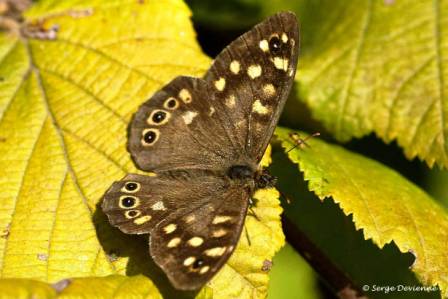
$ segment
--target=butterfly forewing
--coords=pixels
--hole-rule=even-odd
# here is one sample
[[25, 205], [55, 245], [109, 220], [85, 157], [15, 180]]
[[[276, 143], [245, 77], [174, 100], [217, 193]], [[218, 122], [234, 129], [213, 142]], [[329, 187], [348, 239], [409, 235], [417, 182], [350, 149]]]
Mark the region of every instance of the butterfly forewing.
[[182, 169], [221, 169], [224, 161], [229, 161], [231, 156], [236, 154], [237, 150], [232, 144], [232, 140], [226, 132], [223, 124], [214, 118], [217, 107], [213, 106], [213, 96], [209, 87], [203, 79], [180, 76], [170, 82], [140, 107], [130, 126], [128, 148], [136, 164], [143, 170], [159, 172]]
[[218, 99], [224, 103], [223, 108], [217, 114], [222, 114], [234, 124], [232, 136], [243, 144], [243, 150], [251, 157], [255, 158], [259, 162], [268, 144], [290, 91], [293, 81], [297, 64], [299, 45], [298, 26], [296, 18], [292, 13], [285, 12], [274, 15], [256, 26], [251, 30], [235, 40], [218, 55], [210, 69], [205, 76], [205, 80], [214, 87]]
[[250, 194], [239, 188], [228, 188], [204, 200], [204, 204], [188, 212], [180, 210], [168, 217], [157, 226], [150, 236], [150, 251], [154, 260], [165, 272], [174, 286], [179, 289], [190, 290], [196, 289], [208, 281], [225, 263], [233, 251], [240, 236], [246, 214]]

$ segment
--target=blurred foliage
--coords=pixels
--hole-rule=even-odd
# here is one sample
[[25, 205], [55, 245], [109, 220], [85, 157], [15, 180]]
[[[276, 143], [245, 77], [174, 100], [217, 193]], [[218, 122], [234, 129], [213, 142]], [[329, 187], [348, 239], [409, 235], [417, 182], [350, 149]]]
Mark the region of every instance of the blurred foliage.
[[316, 299], [321, 298], [317, 286], [316, 274], [312, 270], [305, 260], [287, 243], [276, 255], [273, 261], [273, 265], [270, 274], [270, 281], [268, 295], [268, 299], [295, 299], [299, 298], [304, 299]]

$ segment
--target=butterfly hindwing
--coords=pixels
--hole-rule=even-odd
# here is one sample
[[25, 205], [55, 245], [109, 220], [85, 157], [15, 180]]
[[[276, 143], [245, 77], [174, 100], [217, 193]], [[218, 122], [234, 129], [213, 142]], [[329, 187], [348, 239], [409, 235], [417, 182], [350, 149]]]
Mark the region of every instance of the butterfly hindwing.
[[281, 112], [289, 94], [295, 74], [297, 64], [299, 45], [299, 37], [297, 20], [294, 14], [285, 12], [272, 16], [235, 40], [218, 55], [210, 69], [205, 76], [205, 80], [215, 88], [218, 100], [222, 100], [224, 109], [219, 111], [234, 124], [233, 136], [243, 143], [243, 150], [250, 156], [255, 158], [259, 162], [268, 144], [279, 118]]
[[163, 269], [174, 286], [179, 289], [190, 290], [196, 289], [206, 283], [226, 262], [235, 248], [241, 234], [248, 205], [249, 193], [242, 188], [230, 188], [221, 193], [217, 193], [212, 197], [205, 200], [201, 206], [187, 212], [181, 210], [171, 215], [157, 226], [150, 235], [150, 252], [155, 262]]
[[161, 192], [156, 191], [164, 188], [162, 181], [155, 177], [133, 174], [128, 174], [125, 178], [113, 184], [106, 193], [103, 200], [102, 209], [108, 217], [111, 224], [117, 227], [124, 232], [130, 234], [136, 234], [149, 233], [155, 226], [159, 222], [166, 217], [169, 212], [176, 208], [176, 204], [172, 202]]
[[151, 233], [155, 226], [171, 214], [181, 210], [188, 211], [202, 204], [205, 198], [210, 198], [213, 193], [225, 190], [227, 184], [222, 178], [215, 176], [207, 176], [203, 177], [185, 173], [176, 172], [166, 175], [149, 176], [136, 174], [129, 174], [121, 180], [114, 183], [105, 194], [102, 205], [102, 209], [108, 217], [111, 224], [117, 227], [124, 232], [130, 234], [136, 234]]

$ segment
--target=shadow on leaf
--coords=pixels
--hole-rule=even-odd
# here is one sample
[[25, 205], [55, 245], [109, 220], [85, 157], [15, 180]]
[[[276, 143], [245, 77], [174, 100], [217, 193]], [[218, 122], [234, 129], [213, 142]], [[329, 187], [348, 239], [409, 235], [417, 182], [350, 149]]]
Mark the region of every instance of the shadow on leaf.
[[112, 261], [122, 258], [128, 258], [128, 262], [126, 266], [126, 276], [132, 276], [141, 274], [149, 278], [155, 285], [164, 298], [193, 298], [197, 295], [198, 291], [191, 292], [181, 291], [174, 289], [165, 274], [153, 261], [149, 253], [148, 235], [129, 235], [125, 234], [118, 229], [111, 226], [106, 216], [101, 209], [101, 201], [96, 205], [96, 209], [93, 215], [93, 219], [98, 239], [102, 247], [108, 258]]

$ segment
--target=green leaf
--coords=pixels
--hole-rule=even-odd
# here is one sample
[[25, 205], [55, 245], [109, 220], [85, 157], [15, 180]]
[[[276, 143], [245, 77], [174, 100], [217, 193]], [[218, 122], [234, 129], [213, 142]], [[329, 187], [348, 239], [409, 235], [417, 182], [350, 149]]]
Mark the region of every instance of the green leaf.
[[[445, 252], [448, 245], [448, 214], [424, 192], [395, 172], [372, 160], [350, 152], [338, 146], [328, 144], [321, 140], [315, 138], [309, 141], [310, 148], [291, 150], [288, 154], [289, 160], [300, 165], [300, 169], [304, 174], [305, 180], [309, 182], [309, 188], [322, 200], [327, 197], [331, 197], [341, 208], [346, 215], [352, 215], [356, 229], [363, 229], [365, 239], [370, 239], [381, 248], [393, 240], [401, 252], [411, 252], [416, 258], [412, 268], [422, 282], [427, 285], [439, 285], [444, 296], [448, 296], [448, 257]], [[286, 129], [277, 129], [276, 134], [282, 142], [282, 147], [289, 150], [292, 146], [293, 142], [289, 135], [290, 131]]]
[[388, 143], [396, 139], [408, 158], [419, 157], [431, 166], [435, 163], [448, 167], [448, 71], [448, 25], [448, 3], [444, 1], [365, 1], [355, 2], [324, 0], [315, 2], [307, 1], [299, 12], [302, 20], [303, 54], [300, 60], [297, 78], [300, 88], [299, 94], [311, 109], [314, 117], [323, 122], [325, 126], [338, 140], [346, 141], [353, 137], [361, 137], [373, 132]]
[[[52, 283], [65, 279], [83, 278], [83, 288], [95, 289], [96, 277], [114, 274], [131, 275], [143, 274], [150, 278], [163, 295], [178, 294], [171, 287], [162, 271], [152, 262], [148, 253], [147, 236], [128, 236], [111, 227], [99, 206], [102, 196], [112, 182], [121, 179], [127, 172], [138, 172], [126, 151], [127, 125], [132, 115], [140, 105], [165, 83], [178, 75], [201, 76], [209, 66], [211, 60], [201, 52], [190, 19], [191, 12], [181, 0], [143, 1], [88, 1], [74, 0], [68, 1], [42, 0], [34, 4], [24, 17], [27, 23], [21, 31], [0, 34], [0, 134], [0, 179], [2, 207], [0, 211], [0, 277], [29, 279]], [[198, 296], [208, 298], [237, 294], [243, 297], [265, 297], [267, 290], [268, 274], [262, 271], [263, 260], [271, 258], [284, 242], [279, 216], [281, 212], [277, 192], [272, 189], [258, 192], [259, 203], [255, 210], [261, 222], [249, 215], [246, 228], [252, 244], [248, 246], [244, 234], [228, 264]], [[147, 291], [148, 279], [126, 280], [115, 275], [111, 283], [121, 280], [138, 285], [139, 294]]]

